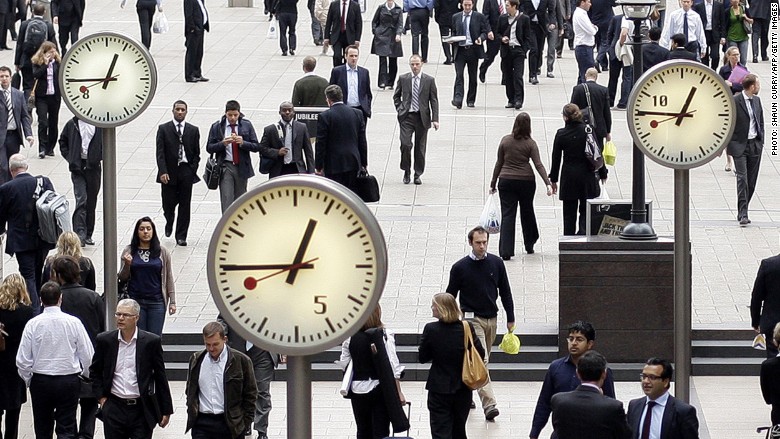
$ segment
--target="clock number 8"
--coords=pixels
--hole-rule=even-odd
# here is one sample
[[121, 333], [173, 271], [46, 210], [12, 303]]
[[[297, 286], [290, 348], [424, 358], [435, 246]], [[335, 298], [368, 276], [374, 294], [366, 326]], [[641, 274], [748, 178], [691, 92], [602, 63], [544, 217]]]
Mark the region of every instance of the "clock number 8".
[[314, 296], [314, 302], [315, 304], [320, 306], [320, 310], [314, 310], [315, 314], [325, 314], [327, 310], [327, 304], [323, 301], [328, 296], [319, 295], [318, 296]]
[[79, 92], [82, 94], [82, 98], [85, 99], [89, 99], [89, 88], [85, 87], [87, 86], [82, 86], [79, 88]]
[[668, 99], [666, 95], [662, 95], [658, 96], [653, 96], [653, 105], [657, 107], [659, 106], [664, 107], [666, 107], [668, 102], [667, 103]]

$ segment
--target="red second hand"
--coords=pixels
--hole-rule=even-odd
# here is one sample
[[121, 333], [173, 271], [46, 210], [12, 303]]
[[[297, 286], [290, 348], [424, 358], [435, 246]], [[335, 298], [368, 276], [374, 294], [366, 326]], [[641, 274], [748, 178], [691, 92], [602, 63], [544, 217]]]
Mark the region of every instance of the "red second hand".
[[251, 290], [255, 289], [258, 283], [266, 279], [277, 275], [287, 271], [300, 268], [313, 262], [320, 258], [313, 258], [313, 259], [296, 264], [291, 265], [285, 268], [265, 276], [261, 278], [247, 277], [244, 282], [244, 286], [247, 290]]

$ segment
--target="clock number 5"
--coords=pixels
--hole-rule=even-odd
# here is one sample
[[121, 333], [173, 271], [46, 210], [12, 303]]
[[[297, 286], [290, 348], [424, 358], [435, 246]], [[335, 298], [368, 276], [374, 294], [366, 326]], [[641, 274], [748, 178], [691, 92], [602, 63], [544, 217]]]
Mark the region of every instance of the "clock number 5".
[[318, 310], [314, 310], [315, 314], [325, 314], [327, 311], [327, 305], [324, 301], [324, 299], [328, 296], [318, 295], [314, 297], [314, 301], [315, 305], [319, 305], [320, 309]]

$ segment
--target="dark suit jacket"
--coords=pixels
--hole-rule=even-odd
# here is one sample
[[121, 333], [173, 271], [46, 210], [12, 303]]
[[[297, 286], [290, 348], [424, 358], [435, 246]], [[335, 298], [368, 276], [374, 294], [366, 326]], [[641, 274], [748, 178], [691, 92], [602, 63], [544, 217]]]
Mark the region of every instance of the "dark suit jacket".
[[[170, 179], [168, 184], [176, 185], [178, 181], [178, 164], [179, 140], [175, 123], [170, 121], [160, 125], [159, 124], [156, 139], [156, 158], [158, 169], [156, 181], [161, 184], [160, 176], [167, 173]], [[185, 123], [182, 135], [182, 140], [188, 165], [192, 169], [193, 173], [192, 183], [198, 183], [200, 179], [197, 175], [200, 159], [200, 141], [199, 128], [189, 123]]]
[[[359, 4], [351, 0], [347, 1], [347, 13], [345, 25], [345, 29], [347, 44], [352, 45], [356, 41], [360, 41], [362, 33], [362, 18]], [[324, 39], [329, 40], [331, 45], [335, 44], [340, 39], [341, 33], [341, 13], [342, 3], [339, 1], [332, 1], [329, 7], [325, 27], [323, 30], [324, 34]]]
[[[726, 9], [724, 9], [724, 3], [718, 0], [714, 0], [712, 7], [712, 35], [707, 35], [705, 31], [705, 37], [707, 37], [707, 44], [712, 44], [718, 42], [722, 38], [726, 38]], [[701, 19], [703, 28], [706, 28], [708, 23], [706, 13], [706, 7], [704, 2], [693, 5], [693, 10], [698, 13]]]
[[83, 18], [85, 7], [85, 0], [51, 0], [51, 14], [53, 18], [57, 16], [59, 25], [71, 25], [82, 26]]
[[768, 344], [772, 339], [772, 334], [774, 327], [780, 320], [780, 255], [762, 259], [753, 287], [750, 306], [751, 322], [752, 327], [759, 327], [762, 333], [766, 334]]
[[[437, 89], [434, 78], [427, 74], [420, 72], [418, 104], [420, 116], [424, 127], [428, 130], [431, 126], [431, 122], [439, 122], [439, 106], [438, 102]], [[412, 100], [412, 73], [407, 73], [400, 76], [395, 90], [393, 95], [393, 99], [399, 122], [403, 121], [408, 115]]]
[[[734, 95], [736, 121], [734, 131], [731, 139], [727, 147], [728, 154], [734, 156], [742, 156], [747, 145], [750, 124], [750, 119], [747, 107], [748, 102], [745, 98], [743, 92]], [[758, 133], [756, 139], [759, 145], [763, 145], [764, 129], [764, 121], [762, 108], [759, 96], [753, 96], [753, 102], [754, 116], [757, 122]]]
[[[487, 37], [487, 33], [491, 31], [486, 16], [472, 9], [469, 27], [472, 42], [475, 46], [470, 50], [476, 50], [479, 59], [484, 58], [484, 43]], [[465, 32], [463, 20], [463, 12], [458, 12], [452, 16], [451, 24], [453, 36], [465, 36]], [[460, 49], [459, 42], [453, 45], [453, 57], [457, 59], [457, 54]], [[477, 38], [482, 44], [476, 46]]]
[[[254, 174], [251, 161], [250, 152], [259, 152], [260, 148], [256, 133], [251, 122], [242, 116], [238, 118], [237, 126], [237, 133], [243, 138], [243, 142], [239, 147], [239, 175], [243, 178], [251, 178]], [[220, 121], [213, 123], [210, 129], [207, 144], [207, 152], [212, 153], [216, 153], [218, 162], [224, 161], [226, 156], [225, 146], [222, 142], [225, 138], [225, 130], [227, 126], [227, 120], [224, 115]]]
[[[196, 0], [184, 0], [183, 4], [184, 14], [184, 26], [185, 36], [191, 33], [201, 33], [210, 29], [210, 20], [204, 24], [203, 21], [203, 12]], [[205, 0], [204, 0], [204, 8], [205, 6]]]
[[[28, 24], [30, 20], [26, 20], [21, 23], [18, 33], [18, 37], [16, 42], [15, 57], [14, 65], [23, 67], [27, 67], [31, 65], [31, 59], [32, 53], [25, 53], [24, 48], [24, 41]], [[57, 44], [55, 30], [52, 23], [47, 22], [47, 41]]]
[[[486, 0], [483, 4], [482, 10], [482, 14], [486, 17], [490, 30], [495, 33], [498, 28], [498, 22], [501, 15], [498, 5], [496, 0]], [[500, 44], [500, 40], [501, 39], [497, 38], [493, 41], [498, 41]], [[506, 8], [504, 7], [504, 8], [506, 12]]]
[[[160, 415], [171, 415], [173, 411], [173, 405], [169, 386], [166, 374], [160, 336], [138, 329], [136, 344], [136, 371], [141, 400], [147, 425], [152, 429], [159, 421], [156, 417], [152, 397], [156, 399]], [[110, 395], [116, 366], [119, 342], [118, 337], [118, 330], [112, 330], [98, 335], [90, 371], [90, 376], [95, 397], [99, 399]]]
[[[590, 110], [591, 116], [591, 122], [594, 126], [595, 132], [598, 138], [604, 138], [607, 134], [611, 132], [612, 123], [611, 112], [608, 101], [609, 92], [607, 88], [593, 81], [586, 81], [587, 86], [590, 93], [590, 98], [591, 106]], [[570, 101], [582, 109], [588, 107], [588, 103], [585, 88], [582, 84], [574, 86]]]
[[452, 16], [460, 10], [460, 2], [457, 0], [434, 0], [434, 17], [436, 22], [441, 25], [450, 26], [452, 21]]
[[352, 171], [357, 172], [361, 166], [367, 168], [367, 145], [364, 119], [362, 113], [357, 109], [349, 107], [342, 103], [336, 103], [327, 110], [319, 114], [318, 120], [317, 139], [315, 146], [315, 169], [324, 170], [325, 176]]
[[[370, 118], [372, 113], [371, 109], [373, 96], [372, 96], [369, 72], [365, 67], [357, 66], [358, 74], [358, 88], [359, 102], [365, 118]], [[348, 102], [349, 90], [347, 77], [346, 64], [332, 68], [331, 74], [329, 83], [337, 85], [341, 87], [343, 93], [344, 103]]]
[[[26, 100], [23, 92], [17, 89], [11, 88], [11, 97], [12, 101], [14, 118], [16, 123], [18, 136], [22, 139], [33, 135], [31, 127], [31, 117], [28, 111]], [[7, 121], [8, 109], [4, 97], [0, 106], [0, 145], [5, 144], [5, 140], [7, 133]], [[18, 152], [17, 150], [12, 153]], [[6, 153], [11, 154], [11, 152]]]
[[[42, 241], [39, 236], [39, 228], [37, 214], [33, 197], [37, 184], [37, 178], [25, 172], [19, 174], [12, 180], [0, 186], [0, 233], [6, 232], [6, 222], [7, 224], [6, 253], [12, 256], [18, 252], [30, 251], [40, 249], [52, 249], [55, 245]], [[43, 190], [55, 190], [49, 178], [43, 176]]]
[[[521, 13], [517, 19], [517, 24], [515, 27], [516, 38], [520, 44], [522, 49], [522, 55], [524, 58], [532, 46], [535, 37], [530, 28], [530, 20], [527, 15]], [[508, 14], [504, 14], [499, 18], [496, 38], [500, 40], [503, 36], [510, 37], [511, 28]], [[509, 44], [502, 44], [501, 49], [503, 51], [502, 56], [506, 56], [506, 51], [510, 49]]]
[[643, 72], [660, 63], [668, 59], [669, 54], [669, 50], [661, 46], [656, 42], [650, 42], [650, 43], [642, 45], [643, 65]]
[[296, 107], [302, 106], [307, 107], [327, 107], [327, 102], [324, 91], [329, 84], [325, 78], [311, 73], [304, 76], [298, 80], [294, 85], [292, 96], [292, 104]]
[[[692, 406], [670, 395], [664, 409], [661, 427], [661, 439], [699, 439], [698, 431], [699, 425], [696, 413], [696, 409]], [[647, 398], [643, 397], [629, 401], [627, 415], [628, 423], [632, 431], [631, 439], [639, 439], [643, 428], [640, 424]]]
[[691, 52], [684, 48], [680, 47], [670, 50], [667, 58], [668, 60], [677, 59], [686, 59], [690, 60], [697, 61], [697, 56], [695, 53]]
[[[82, 140], [78, 124], [78, 118], [74, 117], [65, 124], [60, 137], [59, 142], [61, 154], [68, 162], [70, 171], [82, 171], [82, 161], [81, 156]], [[95, 131], [88, 147], [86, 163], [86, 168], [100, 170], [103, 156], [103, 151], [102, 128], [95, 126]]]
[[528, 16], [532, 24], [535, 16], [538, 20], [538, 24], [546, 30], [549, 23], [556, 24], [555, 11], [555, 0], [540, 0], [538, 8], [534, 8], [533, 2], [530, 0], [525, 0], [520, 3], [520, 8], [524, 15]]
[[62, 294], [62, 301], [61, 310], [66, 313], [79, 318], [84, 326], [91, 341], [94, 347], [96, 343], [97, 335], [105, 331], [105, 306], [100, 296], [94, 291], [84, 287], [79, 284], [65, 284], [61, 286]]
[[[294, 119], [292, 122], [292, 147], [293, 161], [296, 165], [299, 173], [314, 173], [314, 161], [313, 152], [307, 128], [305, 124]], [[263, 134], [259, 144], [260, 148], [260, 154], [265, 157], [277, 160], [270, 172], [268, 177], [272, 178], [280, 175], [284, 163], [283, 156], [279, 156], [278, 152], [284, 145], [284, 137], [285, 133], [280, 122], [264, 127]], [[280, 133], [283, 135], [280, 139]]]
[[749, 6], [748, 13], [751, 18], [768, 19], [770, 18], [770, 3], [777, 3], [777, 0], [753, 0], [749, 2]]
[[762, 363], [760, 371], [760, 384], [763, 397], [766, 403], [773, 406], [773, 412], [776, 410], [775, 407], [780, 407], [780, 358], [774, 357], [766, 360]]
[[591, 19], [592, 23], [600, 27], [608, 25], [609, 21], [614, 15], [613, 7], [616, 6], [615, 0], [594, 0], [588, 13], [588, 14]]
[[553, 396], [551, 401], [552, 411], [552, 423], [559, 439], [629, 439], [631, 434], [621, 402], [603, 395], [595, 388], [581, 384], [575, 391], [560, 393]]
[[622, 23], [623, 15], [622, 14], [614, 16], [610, 19], [606, 37], [609, 45], [608, 50], [609, 58], [612, 62], [618, 59], [618, 55], [615, 51], [615, 46], [619, 39], [621, 34], [622, 28]]
[[[464, 345], [464, 331], [462, 322], [445, 323], [440, 320], [426, 324], [422, 333], [418, 350], [420, 363], [432, 362], [431, 367], [427, 378], [426, 389], [432, 392], [446, 394], [453, 394], [465, 387], [462, 381], [463, 358], [465, 350]], [[484, 349], [473, 328], [470, 324], [474, 344], [480, 355], [484, 357]]]
[[[586, 158], [584, 150], [586, 138], [585, 124], [581, 122], [567, 121], [565, 127], [557, 131], [554, 141], [549, 179], [553, 182], [558, 182], [560, 178], [559, 200], [566, 201], [588, 199], [598, 196], [600, 192], [599, 185], [590, 166], [590, 161]], [[601, 178], [606, 178], [605, 166], [598, 171]]]

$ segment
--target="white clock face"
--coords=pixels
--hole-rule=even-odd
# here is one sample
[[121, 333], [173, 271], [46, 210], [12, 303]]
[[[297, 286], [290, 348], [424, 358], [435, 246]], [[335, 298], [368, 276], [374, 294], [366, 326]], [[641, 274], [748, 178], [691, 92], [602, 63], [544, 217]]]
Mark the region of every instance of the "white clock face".
[[321, 177], [309, 176], [291, 176], [275, 178], [255, 188], [237, 200], [224, 214], [213, 234], [208, 253], [208, 275], [212, 296], [222, 315], [232, 328], [249, 340], [270, 351], [291, 355], [305, 355], [323, 351], [341, 342], [359, 327], [373, 310], [382, 293], [386, 276], [387, 255], [383, 236], [376, 220], [360, 199], [343, 187]]
[[74, 113], [92, 124], [103, 127], [114, 127], [128, 122], [141, 113], [150, 102], [156, 89], [157, 75], [155, 64], [145, 47], [126, 36], [111, 32], [101, 32], [81, 39], [68, 51], [63, 60], [59, 79], [63, 97], [67, 105]]
[[633, 89], [628, 110], [629, 126], [634, 141], [647, 156], [663, 166], [680, 169], [688, 169], [702, 165], [716, 157], [729, 141], [733, 131], [734, 121], [734, 104], [730, 89], [720, 76], [706, 66], [697, 62], [674, 60], [657, 65], [643, 75]]

